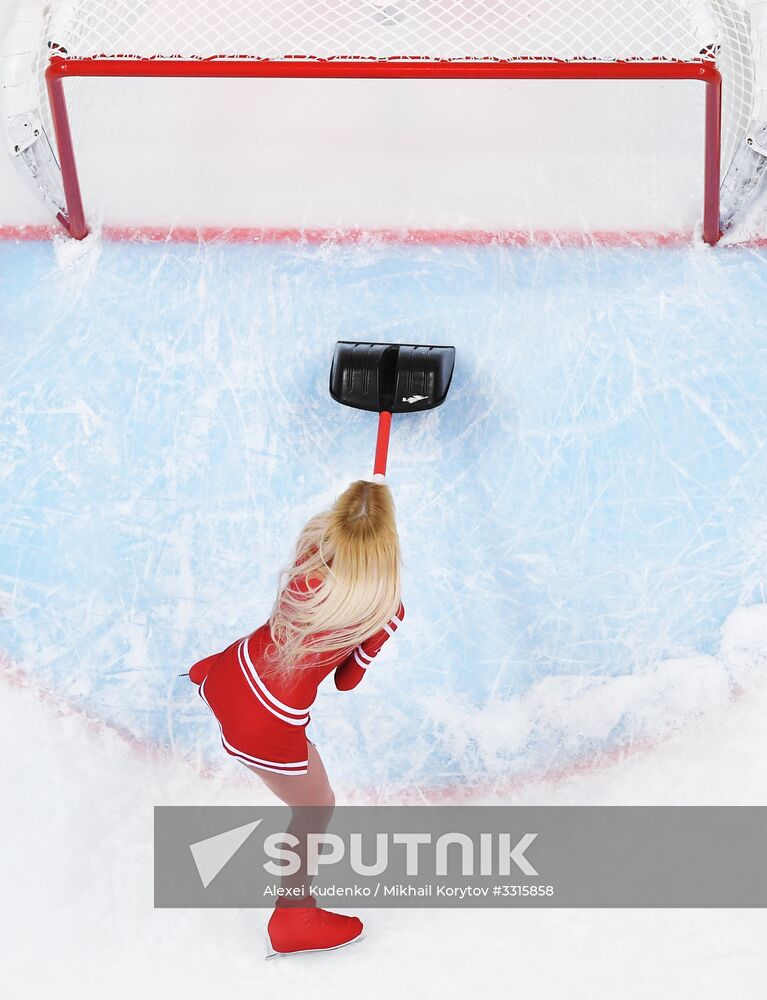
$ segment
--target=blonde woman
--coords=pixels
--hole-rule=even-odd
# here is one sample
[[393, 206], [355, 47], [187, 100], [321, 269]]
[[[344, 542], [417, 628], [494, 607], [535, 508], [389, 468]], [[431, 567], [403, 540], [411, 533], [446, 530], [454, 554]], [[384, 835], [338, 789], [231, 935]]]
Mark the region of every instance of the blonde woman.
[[[248, 636], [238, 640], [222, 652], [197, 662], [190, 671], [190, 678], [219, 722], [224, 749], [256, 773], [276, 796], [293, 810], [289, 831], [303, 844], [307, 830], [324, 833], [332, 813], [335, 798], [319, 753], [305, 733], [319, 684], [333, 671], [336, 688], [345, 692], [357, 686], [381, 647], [405, 617], [400, 598], [400, 559], [393, 498], [385, 482], [361, 480], [352, 484], [329, 510], [311, 519], [300, 533], [293, 563], [282, 575], [279, 592], [269, 621]], [[281, 894], [267, 929], [274, 953], [283, 954], [337, 948], [361, 936], [362, 921], [317, 908], [304, 873], [282, 881]]]

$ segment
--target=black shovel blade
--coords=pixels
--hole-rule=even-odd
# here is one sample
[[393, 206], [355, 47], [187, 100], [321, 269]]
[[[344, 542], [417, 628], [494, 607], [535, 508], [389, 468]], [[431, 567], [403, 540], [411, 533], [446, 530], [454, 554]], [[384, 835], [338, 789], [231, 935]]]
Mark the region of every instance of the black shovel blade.
[[451, 346], [434, 346], [364, 342], [337, 342], [330, 375], [330, 393], [333, 399], [344, 405], [375, 412], [407, 413], [433, 409], [443, 403], [449, 390], [455, 364], [455, 348]]

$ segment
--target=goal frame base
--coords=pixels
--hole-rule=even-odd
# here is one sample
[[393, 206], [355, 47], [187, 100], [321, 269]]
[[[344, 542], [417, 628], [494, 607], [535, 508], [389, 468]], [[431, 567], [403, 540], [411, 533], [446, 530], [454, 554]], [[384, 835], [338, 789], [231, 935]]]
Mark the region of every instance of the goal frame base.
[[697, 80], [705, 85], [704, 199], [702, 232], [705, 243], [716, 245], [721, 235], [720, 221], [722, 76], [713, 61], [597, 61], [517, 60], [513, 61], [406, 59], [369, 60], [296, 58], [279, 60], [244, 58], [172, 59], [142, 59], [70, 58], [53, 56], [46, 71], [46, 83], [61, 169], [67, 211], [57, 217], [73, 238], [82, 240], [88, 233], [64, 86], [65, 81], [74, 77], [185, 78], [421, 79], [572, 80]]

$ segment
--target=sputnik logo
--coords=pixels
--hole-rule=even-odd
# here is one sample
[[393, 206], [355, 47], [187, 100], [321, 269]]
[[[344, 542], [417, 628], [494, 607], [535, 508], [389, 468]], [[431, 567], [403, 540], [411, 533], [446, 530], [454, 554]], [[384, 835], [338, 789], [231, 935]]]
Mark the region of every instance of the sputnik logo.
[[193, 857], [203, 888], [207, 888], [242, 846], [262, 821], [260, 820], [232, 829], [190, 845], [190, 851]]

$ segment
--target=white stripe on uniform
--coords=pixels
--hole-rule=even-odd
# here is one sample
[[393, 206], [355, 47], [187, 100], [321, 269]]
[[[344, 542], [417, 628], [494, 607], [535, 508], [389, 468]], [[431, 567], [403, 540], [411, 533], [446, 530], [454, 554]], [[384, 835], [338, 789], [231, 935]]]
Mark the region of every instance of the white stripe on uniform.
[[[222, 744], [229, 753], [244, 762], [268, 771], [288, 775], [303, 775], [308, 773], [308, 759], [300, 762], [275, 762], [255, 757], [233, 747], [226, 739], [220, 722], [219, 722]], [[201, 696], [210, 710], [213, 711], [204, 693], [204, 688], [207, 676], [198, 689]]]
[[265, 698], [254, 684], [249, 671], [246, 667], [243, 657], [243, 650], [246, 640], [243, 640], [238, 647], [238, 657], [241, 670], [252, 692], [260, 703], [274, 716], [290, 725], [301, 726], [308, 724], [309, 720], [309, 715], [307, 713], [298, 718], [292, 718], [276, 710]]
[[304, 708], [294, 708], [285, 704], [274, 696], [268, 689], [258, 674], [249, 655], [248, 644], [248, 640], [246, 637], [241, 643], [246, 663], [253, 678], [261, 691], [264, 695], [275, 707], [289, 714], [298, 715], [306, 715], [311, 706]]

